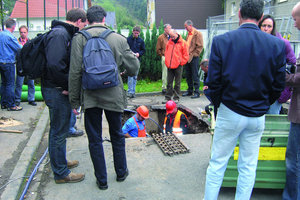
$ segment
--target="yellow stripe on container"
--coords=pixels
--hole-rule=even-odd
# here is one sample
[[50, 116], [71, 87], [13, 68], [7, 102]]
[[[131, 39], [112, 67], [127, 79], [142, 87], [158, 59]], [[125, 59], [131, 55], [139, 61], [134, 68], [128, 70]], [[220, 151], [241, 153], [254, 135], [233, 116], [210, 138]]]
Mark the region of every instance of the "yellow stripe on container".
[[[286, 147], [260, 147], [259, 149], [259, 153], [258, 160], [285, 160]], [[238, 160], [239, 148], [240, 147], [235, 147], [234, 152], [234, 160]]]

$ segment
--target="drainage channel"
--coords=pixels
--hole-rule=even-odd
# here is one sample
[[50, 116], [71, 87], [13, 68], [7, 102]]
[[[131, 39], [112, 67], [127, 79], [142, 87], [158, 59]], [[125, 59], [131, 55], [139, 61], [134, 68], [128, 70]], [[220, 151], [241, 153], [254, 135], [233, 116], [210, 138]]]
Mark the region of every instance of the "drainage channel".
[[188, 147], [174, 134], [172, 133], [165, 133], [167, 134], [159, 133], [153, 133], [152, 136], [154, 140], [158, 145], [165, 155], [174, 156], [172, 155], [188, 153], [190, 151]]

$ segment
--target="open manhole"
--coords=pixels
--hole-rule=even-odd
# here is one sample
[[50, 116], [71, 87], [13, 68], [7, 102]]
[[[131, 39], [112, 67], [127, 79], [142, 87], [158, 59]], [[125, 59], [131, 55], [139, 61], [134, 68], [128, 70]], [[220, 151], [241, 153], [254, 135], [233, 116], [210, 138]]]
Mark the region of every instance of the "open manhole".
[[[138, 104], [128, 106], [128, 109], [125, 110], [123, 114], [122, 124], [123, 124], [131, 117], [135, 114], [135, 111], [138, 106], [143, 105], [147, 106], [149, 110], [149, 115], [153, 120], [157, 122], [160, 127], [163, 127], [163, 123], [166, 115], [165, 105], [159, 104], [154, 104], [150, 105], [145, 102], [150, 99], [144, 99], [146, 100], [141, 102], [140, 98], [136, 101], [140, 102]], [[178, 109], [185, 113], [188, 119], [190, 124], [190, 128], [191, 132], [189, 133], [195, 134], [208, 132], [209, 128], [209, 126], [206, 120], [199, 114], [195, 112], [181, 104], [178, 104]], [[151, 134], [154, 133], [162, 133], [161, 128], [158, 127], [155, 123], [150, 120], [146, 120], [146, 129], [147, 133]], [[149, 102], [153, 103], [153, 100]]]

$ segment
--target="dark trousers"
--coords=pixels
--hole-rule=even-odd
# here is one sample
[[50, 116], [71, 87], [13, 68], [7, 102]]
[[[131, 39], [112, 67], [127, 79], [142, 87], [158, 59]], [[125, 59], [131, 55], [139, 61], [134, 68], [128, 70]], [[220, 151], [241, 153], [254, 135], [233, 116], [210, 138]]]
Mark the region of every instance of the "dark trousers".
[[[175, 99], [179, 100], [180, 89], [181, 85], [182, 70], [182, 66], [177, 67], [179, 68], [173, 69], [168, 69], [167, 74], [167, 89], [165, 97], [167, 100], [171, 100], [171, 99], [173, 95], [173, 90], [174, 92], [174, 98], [172, 99], [177, 100]], [[175, 78], [175, 82], [174, 89], [173, 88], [173, 82]]]
[[[89, 149], [94, 168], [94, 172], [98, 182], [103, 183], [107, 183], [107, 175], [105, 159], [103, 147], [102, 142], [102, 117], [103, 109], [97, 108], [90, 108], [85, 110], [84, 120], [85, 122], [85, 127], [89, 142]], [[108, 120], [110, 137], [112, 145], [113, 154], [115, 173], [116, 171], [117, 176], [122, 176], [126, 173], [127, 165], [125, 149], [125, 138], [122, 132], [122, 123], [121, 125], [122, 117], [122, 113], [104, 110], [107, 121]]]
[[288, 141], [286, 151], [286, 182], [285, 187], [283, 193], [283, 200], [299, 200], [300, 198], [300, 192], [299, 194], [300, 188], [300, 159], [299, 161], [300, 153], [300, 124], [296, 123], [291, 123], [290, 125], [290, 129], [288, 137]]
[[198, 73], [199, 57], [193, 57], [192, 61], [191, 62], [186, 64], [185, 66], [186, 72], [186, 79], [188, 86], [188, 91], [189, 93], [193, 93], [193, 88], [194, 90], [194, 94], [199, 94], [200, 92], [199, 93], [200, 82]]
[[54, 174], [54, 179], [61, 179], [67, 176], [71, 171], [67, 168], [66, 149], [66, 138], [69, 132], [70, 120], [70, 114], [71, 106], [67, 95], [62, 94], [63, 89], [56, 88], [52, 88], [42, 87], [42, 94], [46, 104], [49, 109], [50, 120], [49, 141], [49, 152], [51, 167]]

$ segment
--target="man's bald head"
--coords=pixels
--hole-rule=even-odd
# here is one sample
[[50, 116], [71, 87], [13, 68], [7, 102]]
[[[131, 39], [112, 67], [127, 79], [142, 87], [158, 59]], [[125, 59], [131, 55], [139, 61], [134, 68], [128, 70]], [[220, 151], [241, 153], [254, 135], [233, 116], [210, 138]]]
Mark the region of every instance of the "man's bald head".
[[177, 39], [178, 35], [177, 31], [175, 29], [171, 29], [169, 32], [169, 34], [172, 40], [173, 38], [173, 40]]
[[292, 11], [292, 16], [295, 22], [294, 25], [299, 31], [300, 29], [300, 2], [298, 2], [294, 7]]
[[295, 15], [296, 16], [300, 16], [300, 2], [298, 2], [293, 8], [292, 13], [293, 17]]

